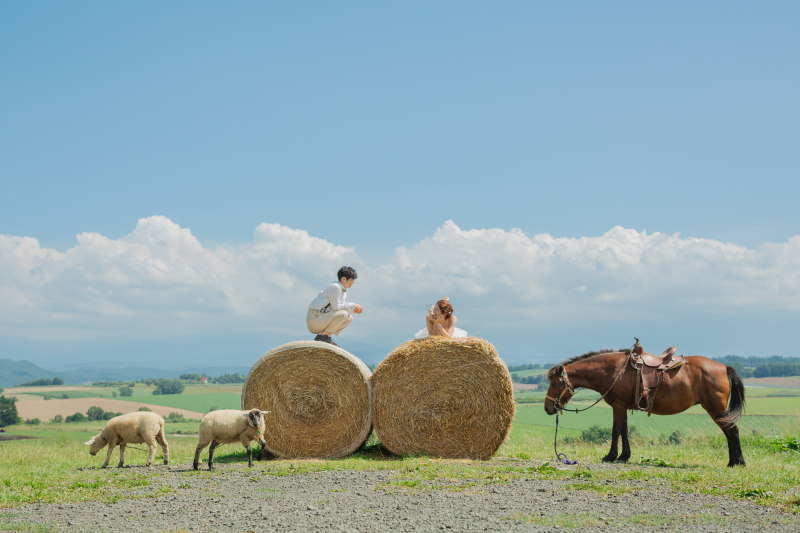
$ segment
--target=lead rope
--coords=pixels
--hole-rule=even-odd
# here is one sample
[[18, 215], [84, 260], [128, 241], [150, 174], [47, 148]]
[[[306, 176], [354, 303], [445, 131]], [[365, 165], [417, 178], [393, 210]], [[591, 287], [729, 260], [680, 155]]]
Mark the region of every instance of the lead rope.
[[[565, 409], [562, 404], [559, 410], [563, 413], [564, 410], [578, 413], [589, 409], [601, 401], [612, 389], [625, 370], [629, 361], [631, 360], [635, 347], [639, 344], [639, 340], [635, 338], [636, 342], [631, 349], [625, 362], [616, 376], [608, 390], [590, 406], [583, 409]], [[559, 453], [557, 449], [557, 436], [559, 420], [559, 414], [556, 414], [556, 422], [554, 442], [554, 449], [557, 461], [567, 465], [576, 465], [578, 460], [570, 461], [564, 453]], [[555, 401], [557, 410], [559, 408], [558, 404], [560, 404], [560, 396], [559, 399]], [[566, 370], [564, 368], [562, 376], [566, 376]]]
[[573, 461], [570, 461], [567, 456], [563, 453], [559, 453], [557, 449], [557, 436], [559, 421], [559, 416], [560, 415], [556, 414], [556, 423], [554, 443], [554, 450], [556, 454], [556, 458], [558, 462], [567, 465], [577, 465], [577, 460]]

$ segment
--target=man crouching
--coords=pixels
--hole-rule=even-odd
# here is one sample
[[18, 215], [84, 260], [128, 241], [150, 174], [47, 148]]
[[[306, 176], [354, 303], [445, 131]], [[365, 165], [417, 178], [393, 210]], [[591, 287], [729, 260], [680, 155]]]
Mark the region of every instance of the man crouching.
[[310, 332], [317, 334], [314, 340], [324, 342], [338, 346], [331, 338], [331, 335], [340, 335], [341, 331], [351, 323], [353, 318], [352, 313], [359, 314], [363, 313], [363, 307], [357, 304], [346, 302], [346, 290], [352, 287], [357, 277], [355, 269], [348, 267], [341, 267], [337, 273], [338, 280], [324, 288], [310, 304], [307, 313], [307, 325]]

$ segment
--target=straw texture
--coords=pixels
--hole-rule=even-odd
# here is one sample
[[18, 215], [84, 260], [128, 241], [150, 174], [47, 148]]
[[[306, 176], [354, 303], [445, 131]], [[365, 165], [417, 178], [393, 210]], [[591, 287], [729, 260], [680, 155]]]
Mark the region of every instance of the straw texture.
[[368, 439], [372, 426], [370, 371], [361, 360], [344, 350], [326, 343], [314, 341], [299, 341], [282, 345], [265, 354], [251, 367], [242, 389], [241, 406], [243, 410], [255, 408], [272, 411], [265, 416], [266, 424], [265, 439], [268, 451], [281, 458], [333, 458], [347, 456], [359, 448]]
[[465, 458], [489, 460], [509, 435], [514, 414], [514, 403], [512, 383], [507, 369], [491, 343], [479, 338], [449, 339], [434, 336], [426, 339], [409, 341], [395, 349], [376, 369], [372, 377], [374, 427], [379, 440], [395, 454], [424, 454], [447, 458]]

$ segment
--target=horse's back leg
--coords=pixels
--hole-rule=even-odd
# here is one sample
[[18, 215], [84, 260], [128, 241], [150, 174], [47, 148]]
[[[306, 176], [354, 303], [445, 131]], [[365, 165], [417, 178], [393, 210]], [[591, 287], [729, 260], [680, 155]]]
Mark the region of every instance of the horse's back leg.
[[722, 394], [718, 391], [714, 394], [709, 394], [702, 403], [703, 407], [726, 436], [729, 454], [729, 462], [727, 466], [746, 465], [742, 451], [739, 431], [736, 421], [739, 417], [744, 407], [744, 386], [739, 377], [732, 368], [728, 367], [727, 372], [730, 388], [727, 394]]
[[727, 466], [731, 467], [737, 465], [746, 466], [742, 451], [738, 426], [736, 424], [732, 424], [722, 429], [726, 436], [728, 442], [729, 456], [729, 462]]
[[713, 402], [712, 405], [702, 405], [718, 426], [726, 437], [728, 446], [729, 456], [728, 467], [739, 465], [745, 466], [745, 462], [741, 446], [739, 431], [737, 424], [729, 421], [725, 419], [725, 404], [717, 405], [721, 402]]

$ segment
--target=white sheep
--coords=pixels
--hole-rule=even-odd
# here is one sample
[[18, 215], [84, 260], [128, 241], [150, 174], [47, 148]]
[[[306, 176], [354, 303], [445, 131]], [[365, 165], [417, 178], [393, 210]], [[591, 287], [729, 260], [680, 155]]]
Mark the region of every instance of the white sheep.
[[266, 443], [263, 437], [265, 430], [265, 422], [263, 416], [271, 411], [253, 409], [248, 411], [232, 410], [221, 410], [213, 411], [205, 415], [199, 425], [199, 439], [194, 459], [193, 467], [196, 471], [199, 467], [199, 462], [201, 451], [210, 444], [208, 462], [209, 470], [213, 470], [213, 460], [214, 450], [220, 445], [239, 441], [244, 446], [248, 453], [248, 466], [253, 467], [252, 452], [250, 444], [251, 440], [257, 440], [261, 446], [261, 452], [258, 458], [262, 460], [266, 449]]
[[127, 444], [135, 444], [146, 443], [149, 449], [148, 459], [145, 466], [151, 466], [156, 452], [156, 441], [160, 444], [163, 450], [164, 464], [169, 464], [169, 451], [168, 444], [164, 436], [164, 418], [152, 412], [134, 412], [114, 417], [109, 420], [102, 431], [84, 444], [90, 446], [90, 453], [93, 457], [108, 444], [108, 453], [103, 468], [108, 466], [114, 447], [119, 445], [120, 451], [119, 467], [124, 466], [124, 452]]

